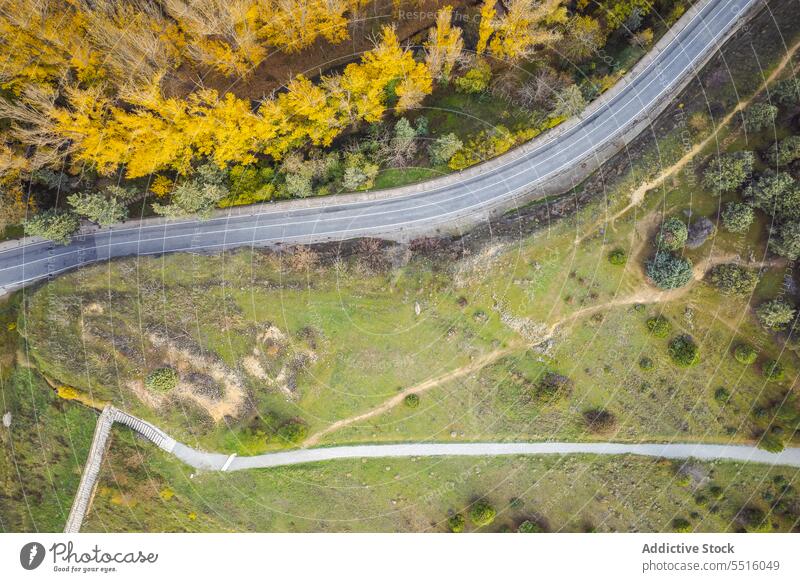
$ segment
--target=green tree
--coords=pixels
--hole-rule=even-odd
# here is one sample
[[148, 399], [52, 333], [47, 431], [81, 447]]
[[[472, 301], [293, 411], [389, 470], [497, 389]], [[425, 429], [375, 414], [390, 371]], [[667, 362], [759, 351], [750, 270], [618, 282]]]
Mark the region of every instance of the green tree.
[[154, 392], [165, 393], [169, 392], [177, 386], [179, 379], [177, 371], [170, 367], [162, 367], [151, 372], [147, 377], [145, 381], [145, 387]]
[[396, 166], [404, 166], [413, 158], [417, 150], [417, 132], [406, 118], [402, 118], [396, 122], [394, 129], [394, 133], [389, 142], [387, 150], [387, 159], [390, 164]]
[[106, 226], [124, 221], [128, 216], [128, 211], [127, 206], [115, 197], [107, 197], [99, 193], [79, 193], [68, 196], [67, 201], [76, 214], [83, 216], [90, 220], [102, 226]]
[[487, 502], [483, 500], [479, 500], [473, 504], [470, 510], [470, 519], [476, 526], [480, 527], [488, 525], [492, 523], [496, 516], [496, 510]]
[[453, 133], [449, 133], [435, 139], [429, 146], [428, 150], [431, 162], [433, 166], [446, 165], [450, 160], [463, 146], [463, 142]]
[[721, 216], [723, 227], [730, 232], [735, 233], [744, 233], [748, 231], [754, 221], [755, 215], [753, 209], [750, 205], [732, 201], [727, 203], [726, 208], [722, 211]]
[[707, 166], [704, 175], [704, 185], [717, 194], [737, 188], [742, 185], [752, 172], [755, 159], [752, 151], [744, 151], [720, 155]]
[[348, 154], [345, 158], [345, 167], [343, 179], [343, 187], [348, 191], [366, 190], [373, 187], [375, 179], [379, 171], [379, 166], [371, 162], [364, 153], [360, 152]]
[[778, 225], [774, 230], [772, 236], [770, 236], [768, 246], [772, 251], [793, 261], [800, 258], [800, 221], [790, 221]]
[[663, 222], [655, 240], [655, 244], [658, 249], [672, 251], [676, 251], [683, 248], [688, 238], [688, 228], [685, 222], [676, 217], [670, 217]]
[[174, 190], [169, 204], [163, 205], [159, 203], [153, 203], [152, 207], [155, 213], [167, 217], [176, 217], [190, 215], [196, 215], [203, 220], [209, 218], [214, 208], [230, 193], [225, 184], [225, 175], [222, 171], [210, 164], [207, 164], [198, 168], [196, 177], [180, 184]]
[[774, 166], [785, 166], [800, 158], [800, 135], [792, 135], [774, 144], [772, 144], [766, 153], [766, 158], [768, 162]]
[[672, 531], [678, 533], [688, 533], [692, 531], [692, 527], [690, 522], [684, 518], [677, 517], [672, 520]]
[[576, 84], [572, 84], [559, 91], [556, 95], [555, 100], [555, 105], [551, 115], [557, 118], [568, 118], [579, 114], [586, 108], [587, 104], [586, 100]]
[[70, 242], [74, 233], [79, 229], [80, 223], [78, 217], [74, 214], [70, 212], [64, 212], [53, 209], [39, 213], [28, 219], [24, 223], [24, 230], [26, 235], [31, 236], [39, 236], [59, 244], [66, 245]]
[[744, 125], [748, 131], [756, 132], [773, 126], [778, 113], [778, 108], [770, 103], [760, 102], [749, 106], [744, 113]]
[[772, 92], [773, 96], [780, 104], [790, 106], [800, 104], [800, 78], [793, 77], [791, 78], [785, 79], [777, 83]]
[[780, 299], [775, 299], [764, 303], [756, 309], [756, 313], [761, 323], [766, 327], [773, 330], [782, 330], [795, 318], [796, 310], [788, 303]]
[[662, 251], [658, 251], [646, 264], [646, 274], [657, 287], [664, 289], [672, 289], [681, 287], [687, 284], [692, 278], [692, 263], [686, 258]]
[[670, 356], [674, 363], [681, 367], [688, 367], [696, 364], [699, 360], [699, 348], [690, 335], [686, 334], [682, 334], [677, 336], [670, 342], [668, 350]]
[[735, 347], [734, 354], [735, 359], [740, 363], [746, 365], [752, 365], [756, 360], [758, 355], [756, 349], [748, 343], [740, 343]]
[[797, 190], [795, 181], [792, 176], [784, 172], [777, 173], [769, 169], [745, 189], [744, 196], [756, 207], [771, 215], [777, 216], [786, 219], [800, 216], [800, 191]]
[[724, 264], [714, 267], [710, 276], [710, 280], [713, 285], [719, 289], [722, 294], [727, 295], [748, 295], [752, 293], [758, 282], [759, 278], [757, 272], [736, 264]]

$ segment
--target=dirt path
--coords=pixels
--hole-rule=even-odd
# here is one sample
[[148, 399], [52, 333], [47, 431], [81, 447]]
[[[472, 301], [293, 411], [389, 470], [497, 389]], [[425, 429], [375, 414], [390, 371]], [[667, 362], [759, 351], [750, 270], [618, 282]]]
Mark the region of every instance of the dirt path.
[[706, 147], [717, 138], [721, 130], [725, 127], [767, 89], [770, 84], [791, 64], [792, 59], [800, 49], [800, 40], [790, 47], [787, 53], [757, 91], [748, 98], [741, 102], [718, 123], [712, 133], [685, 153], [677, 162], [665, 169], [652, 179], [643, 183], [631, 193], [629, 203], [622, 209], [609, 218], [605, 219], [602, 223], [593, 226], [582, 236], [576, 239], [576, 243], [580, 243], [590, 236], [603, 224], [609, 224], [613, 227], [614, 222], [643, 201], [647, 192], [662, 185], [667, 179], [673, 176], [683, 169]]
[[419, 394], [447, 382], [463, 377], [480, 370], [486, 366], [520, 349], [521, 345], [514, 345], [491, 352], [463, 366], [405, 389], [376, 407], [364, 413], [337, 421], [326, 428], [312, 435], [302, 443], [304, 448], [316, 445], [323, 437], [344, 427], [378, 416], [399, 405], [404, 401], [405, 397], [411, 394]]

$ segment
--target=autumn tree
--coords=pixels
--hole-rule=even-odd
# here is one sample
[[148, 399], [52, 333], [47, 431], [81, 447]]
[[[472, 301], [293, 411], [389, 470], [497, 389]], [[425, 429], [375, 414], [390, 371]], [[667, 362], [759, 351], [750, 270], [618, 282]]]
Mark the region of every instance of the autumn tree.
[[426, 55], [426, 63], [431, 76], [436, 79], [446, 83], [450, 78], [454, 66], [461, 55], [463, 47], [463, 40], [461, 36], [461, 30], [451, 25], [452, 13], [452, 6], [446, 6], [437, 12], [436, 26], [429, 31], [429, 40], [425, 43]]
[[506, 60], [513, 63], [531, 56], [539, 46], [551, 46], [563, 36], [553, 25], [566, 23], [567, 17], [566, 7], [562, 6], [563, 0], [508, 0], [506, 13], [498, 18], [493, 18], [490, 24], [484, 25], [492, 27], [488, 45], [490, 53], [497, 58]]

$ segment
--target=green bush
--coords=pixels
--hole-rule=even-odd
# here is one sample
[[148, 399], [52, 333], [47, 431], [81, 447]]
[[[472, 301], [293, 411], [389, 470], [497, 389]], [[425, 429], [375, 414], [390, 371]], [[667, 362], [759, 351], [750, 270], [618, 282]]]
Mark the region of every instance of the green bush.
[[270, 167], [247, 166], [237, 165], [230, 170], [230, 193], [220, 201], [219, 206], [223, 208], [233, 206], [253, 204], [271, 200], [275, 193], [275, 187], [272, 182], [275, 176], [274, 170]]
[[404, 399], [404, 404], [410, 408], [414, 408], [418, 407], [420, 401], [420, 397], [416, 394], [408, 394]]
[[734, 356], [737, 361], [742, 364], [747, 365], [753, 364], [757, 358], [757, 352], [754, 347], [746, 343], [739, 343], [734, 350]]
[[721, 218], [724, 228], [731, 233], [744, 233], [748, 231], [755, 219], [755, 214], [751, 205], [733, 201], [728, 203], [721, 214]]
[[289, 444], [295, 444], [305, 439], [308, 433], [308, 428], [306, 424], [299, 420], [291, 420], [279, 426], [276, 432], [276, 436], [279, 440]]
[[668, 351], [673, 362], [679, 366], [684, 367], [688, 367], [694, 365], [699, 362], [699, 349], [692, 337], [686, 334], [682, 334], [677, 336], [670, 342]]
[[543, 533], [544, 529], [536, 522], [531, 520], [525, 520], [519, 525], [517, 529], [518, 533]]
[[776, 84], [772, 92], [773, 97], [782, 105], [795, 105], [800, 103], [800, 79], [793, 77], [782, 80]]
[[179, 379], [177, 371], [170, 367], [162, 367], [151, 372], [147, 377], [145, 381], [145, 386], [150, 390], [156, 392], [165, 393], [171, 391], [177, 386]]
[[687, 533], [692, 531], [692, 527], [689, 521], [684, 518], [679, 517], [672, 520], [672, 531], [678, 533]]
[[455, 154], [463, 148], [463, 142], [453, 133], [448, 133], [437, 138], [428, 146], [428, 150], [431, 163], [433, 166], [446, 165]]
[[671, 325], [668, 319], [660, 315], [655, 317], [649, 318], [646, 322], [647, 327], [651, 335], [659, 338], [663, 338], [667, 336], [671, 330]]
[[784, 368], [782, 364], [775, 360], [768, 360], [763, 364], [762, 371], [765, 378], [774, 381], [779, 381], [783, 379], [785, 374]]
[[568, 377], [555, 372], [547, 371], [541, 377], [536, 388], [536, 397], [545, 402], [553, 402], [557, 400], [565, 398], [571, 392], [572, 382]]
[[729, 402], [731, 396], [729, 391], [725, 387], [721, 387], [716, 389], [714, 395], [714, 400], [721, 404], [725, 404]]
[[639, 361], [639, 365], [640, 369], [647, 371], [654, 369], [654, 363], [651, 358], [644, 356]]
[[773, 330], [780, 330], [785, 329], [788, 324], [794, 320], [796, 312], [794, 308], [785, 301], [779, 299], [775, 299], [764, 303], [755, 310], [759, 321], [766, 327]]
[[785, 166], [800, 158], [800, 135], [793, 135], [772, 144], [766, 153], [766, 160], [773, 166]]
[[627, 261], [627, 255], [625, 251], [621, 249], [615, 249], [609, 253], [608, 258], [609, 263], [613, 265], [625, 265]]
[[772, 234], [769, 239], [769, 248], [772, 252], [785, 257], [792, 261], [797, 260], [800, 256], [800, 222], [796, 221], [788, 221], [779, 225]]
[[757, 272], [746, 268], [736, 264], [735, 263], [717, 265], [712, 271], [710, 277], [711, 282], [722, 294], [731, 296], [736, 295], [742, 296], [751, 294], [754, 290], [758, 282], [759, 278]]
[[454, 533], [460, 533], [464, 531], [465, 525], [465, 518], [460, 514], [455, 514], [448, 519], [447, 524], [449, 530]]
[[773, 126], [778, 113], [778, 108], [770, 103], [761, 102], [755, 103], [748, 107], [744, 113], [744, 124], [747, 130], [756, 132]]
[[487, 501], [480, 500], [473, 504], [470, 510], [470, 519], [476, 526], [480, 527], [488, 525], [492, 523], [496, 516], [496, 511]]
[[738, 188], [745, 182], [752, 172], [755, 159], [753, 152], [749, 151], [744, 151], [735, 153], [723, 154], [710, 162], [704, 173], [704, 185], [717, 194]]
[[491, 78], [491, 69], [488, 63], [482, 60], [477, 62], [475, 66], [467, 71], [465, 75], [454, 80], [455, 87], [458, 92], [472, 94], [481, 93], [487, 89]]
[[662, 289], [673, 289], [681, 287], [687, 284], [692, 278], [692, 263], [688, 259], [663, 251], [659, 251], [646, 263], [646, 273], [654, 285]]
[[586, 425], [589, 430], [596, 433], [606, 433], [614, 429], [616, 425], [616, 418], [614, 414], [602, 408], [595, 408], [584, 411], [583, 418]]
[[683, 248], [688, 238], [688, 228], [686, 223], [676, 217], [670, 217], [663, 222], [655, 240], [656, 247], [661, 250], [676, 251]]

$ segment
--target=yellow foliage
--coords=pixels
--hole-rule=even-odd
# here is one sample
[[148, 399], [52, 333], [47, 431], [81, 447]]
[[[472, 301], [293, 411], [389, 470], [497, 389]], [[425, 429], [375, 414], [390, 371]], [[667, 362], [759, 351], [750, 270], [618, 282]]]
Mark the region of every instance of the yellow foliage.
[[159, 494], [160, 498], [165, 501], [167, 501], [171, 500], [174, 496], [174, 492], [169, 488], [164, 488]]
[[476, 52], [479, 56], [484, 53], [487, 47], [489, 39], [494, 31], [494, 21], [496, 14], [495, 5], [496, 7], [496, 0], [485, 0], [481, 7], [479, 29], [479, 36], [476, 48]]
[[168, 177], [161, 175], [157, 175], [152, 182], [149, 189], [157, 198], [162, 198], [171, 192], [174, 185], [174, 182]]
[[563, 0], [509, 0], [506, 14], [492, 23], [493, 33], [489, 46], [492, 56], [514, 62], [530, 56], [537, 45], [550, 45], [561, 37], [560, 33], [553, 29], [551, 25], [565, 22], [567, 18], [566, 9], [562, 6]]
[[452, 6], [446, 6], [437, 13], [436, 26], [429, 32], [429, 40], [425, 43], [426, 53], [426, 62], [431, 77], [447, 82], [450, 77], [453, 68], [461, 54], [463, 47], [463, 40], [461, 36], [461, 29], [453, 27], [451, 23], [452, 13]]

